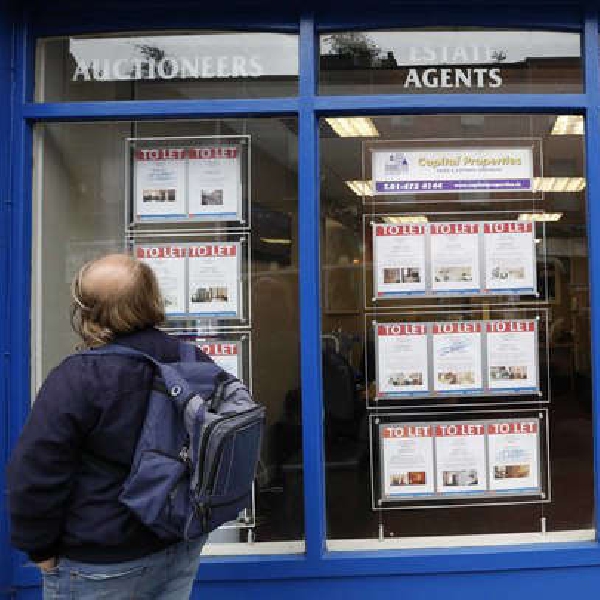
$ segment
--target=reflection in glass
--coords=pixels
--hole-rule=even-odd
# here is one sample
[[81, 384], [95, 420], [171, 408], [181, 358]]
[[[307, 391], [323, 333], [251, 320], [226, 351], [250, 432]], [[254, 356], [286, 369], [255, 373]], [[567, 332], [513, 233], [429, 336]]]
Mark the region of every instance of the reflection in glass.
[[320, 94], [355, 94], [472, 93], [576, 93], [582, 91], [580, 35], [576, 33], [540, 31], [483, 30], [459, 28], [452, 30], [445, 29], [339, 32], [320, 36]]
[[[537, 532], [544, 526], [548, 532], [593, 529], [593, 447], [591, 413], [590, 321], [584, 149], [583, 131], [573, 124], [566, 128], [564, 115], [397, 115], [370, 117], [377, 136], [341, 136], [326, 118], [321, 121], [321, 217], [322, 247], [324, 430], [328, 538], [341, 547], [353, 539], [380, 539]], [[374, 323], [457, 321], [529, 318], [549, 314], [539, 327], [539, 363], [543, 400], [549, 400], [549, 439], [552, 502], [543, 504], [373, 511], [371, 471], [378, 458], [370, 448], [375, 416], [372, 408], [376, 392]], [[489, 219], [535, 224], [539, 298], [507, 294], [496, 297], [397, 298], [373, 302], [373, 261], [371, 223], [414, 224], [459, 221], [485, 221]], [[535, 185], [533, 193], [509, 194], [456, 192], [421, 195], [377, 198], [372, 196], [368, 148], [382, 144], [399, 147], [419, 146], [425, 139], [438, 149], [484, 145], [495, 147], [499, 138], [534, 139]], [[436, 400], [434, 406], [411, 409], [411, 399], [389, 403], [389, 410], [415, 422], [436, 411], [467, 414], [467, 402], [456, 397]], [[519, 408], [531, 412], [531, 405], [501, 393], [491, 400], [496, 408], [507, 411], [507, 418], [517, 418]], [[399, 381], [419, 385], [406, 366]], [[449, 472], [446, 486], [455, 481]], [[387, 273], [392, 279], [403, 274]], [[509, 477], [500, 469], [497, 476]]]
[[48, 102], [96, 100], [134, 100], [208, 98], [244, 98], [294, 95], [296, 91], [298, 67], [297, 36], [288, 34], [247, 32], [243, 33], [203, 32], [204, 33], [145, 35], [56, 38], [42, 40], [38, 43], [36, 100]]
[[[254, 213], [252, 228], [243, 237], [253, 250], [250, 263], [242, 272], [244, 299], [250, 297], [246, 307], [251, 327], [238, 327], [234, 335], [207, 331], [214, 321], [169, 322], [172, 333], [197, 339], [198, 345], [212, 345], [208, 351], [219, 360], [226, 360], [236, 339], [244, 340], [239, 349], [243, 356], [240, 373], [251, 386], [256, 397], [267, 409], [267, 428], [256, 483], [256, 505], [254, 537], [255, 542], [287, 542], [304, 538], [299, 366], [297, 219], [297, 128], [295, 119], [267, 118], [129, 123], [52, 123], [36, 127], [36, 151], [34, 220], [38, 236], [34, 236], [32, 312], [32, 387], [35, 391], [49, 371], [75, 349], [76, 340], [69, 325], [69, 282], [83, 263], [102, 254], [130, 249], [130, 240], [126, 233], [127, 138], [136, 137], [159, 138], [189, 136], [247, 135], [252, 138], [250, 210]], [[161, 235], [137, 237], [137, 244], [172, 243], [179, 245], [201, 241], [204, 237], [169, 229], [170, 223], [163, 223]], [[220, 541], [247, 542], [246, 529], [228, 529], [218, 534]], [[228, 239], [222, 228], [209, 234], [223, 242]], [[234, 552], [252, 553], [252, 546], [247, 544]], [[272, 552], [289, 551], [289, 543], [285, 549], [274, 547]], [[178, 276], [170, 272], [170, 282]]]

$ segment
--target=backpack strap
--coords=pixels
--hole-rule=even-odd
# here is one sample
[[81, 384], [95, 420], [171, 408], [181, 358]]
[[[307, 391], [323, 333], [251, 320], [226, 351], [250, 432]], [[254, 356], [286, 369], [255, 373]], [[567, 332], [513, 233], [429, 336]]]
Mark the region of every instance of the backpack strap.
[[161, 362], [148, 354], [139, 351], [129, 347], [116, 344], [110, 344], [94, 349], [80, 352], [79, 355], [96, 356], [102, 355], [121, 356], [125, 356], [149, 361], [158, 370], [166, 388], [166, 393], [173, 402], [177, 405], [180, 410], [184, 411], [188, 402], [195, 394], [186, 381], [177, 371], [174, 367], [166, 363]]
[[179, 342], [179, 353], [181, 362], [197, 362], [196, 347], [194, 344], [186, 342]]

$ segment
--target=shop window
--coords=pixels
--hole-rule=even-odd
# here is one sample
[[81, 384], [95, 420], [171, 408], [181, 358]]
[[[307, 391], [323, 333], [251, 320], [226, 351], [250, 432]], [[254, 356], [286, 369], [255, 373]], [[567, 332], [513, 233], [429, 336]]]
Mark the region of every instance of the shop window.
[[593, 455], [588, 256], [584, 123], [580, 115], [432, 115], [323, 118], [320, 125], [321, 148], [322, 322], [324, 429], [328, 545], [332, 549], [467, 545], [594, 539]]
[[480, 93], [578, 93], [583, 92], [581, 42], [579, 33], [518, 30], [488, 30], [461, 28], [405, 30], [340, 32], [322, 35], [320, 39], [320, 79], [319, 90], [321, 94], [385, 94]]
[[108, 252], [129, 251], [151, 264], [157, 274], [169, 317], [163, 327], [170, 333], [195, 342], [216, 361], [248, 383], [258, 401], [267, 407], [267, 425], [252, 508], [212, 535], [208, 553], [303, 552], [303, 511], [299, 360], [298, 277], [297, 124], [294, 118], [240, 119], [155, 122], [61, 123], [38, 125], [35, 130], [32, 368], [33, 393], [52, 368], [74, 350], [77, 342], [69, 324], [70, 280], [84, 262]]
[[36, 100], [42, 102], [120, 100], [155, 100], [221, 98], [244, 98], [294, 96], [297, 92], [298, 66], [298, 49], [297, 36], [292, 34], [240, 32], [203, 32], [199, 33], [170, 33], [145, 35], [68, 37], [42, 39], [37, 43], [37, 75]]

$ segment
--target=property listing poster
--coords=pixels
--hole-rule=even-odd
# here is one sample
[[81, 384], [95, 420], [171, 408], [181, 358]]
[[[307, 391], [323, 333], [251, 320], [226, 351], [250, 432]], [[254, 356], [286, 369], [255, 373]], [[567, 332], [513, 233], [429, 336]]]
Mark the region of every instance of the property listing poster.
[[441, 423], [435, 425], [435, 444], [437, 492], [444, 495], [457, 494], [467, 494], [485, 491], [487, 487], [487, 475], [485, 445], [485, 423], [481, 422], [463, 421], [465, 422]]
[[204, 145], [188, 149], [189, 162], [188, 173], [188, 211], [190, 217], [209, 220], [241, 217], [242, 196], [241, 147], [234, 145], [228, 146], [220, 145], [212, 146]]
[[382, 399], [427, 394], [429, 389], [428, 372], [428, 344], [427, 325], [416, 323], [395, 323], [383, 324], [375, 324], [376, 330], [376, 349], [377, 361], [376, 365], [377, 397]]
[[471, 294], [480, 292], [479, 234], [480, 230], [480, 223], [437, 223], [430, 226], [431, 262], [431, 273], [432, 291], [436, 293], [449, 293]]
[[464, 322], [441, 322], [433, 323], [433, 367], [434, 391], [438, 393], [452, 393], [465, 394], [481, 392], [483, 388], [482, 379], [482, 322], [466, 321]]
[[236, 317], [241, 314], [239, 287], [241, 276], [240, 248], [238, 243], [204, 243], [189, 245], [188, 250], [188, 310], [190, 315], [203, 317], [216, 316], [225, 316]]
[[488, 432], [489, 472], [490, 490], [505, 493], [521, 493], [535, 491], [540, 488], [540, 452], [539, 419], [529, 419], [527, 420], [514, 420], [498, 421], [487, 424]]
[[491, 321], [486, 323], [487, 366], [488, 372], [488, 386], [490, 390], [502, 390], [515, 393], [539, 390], [538, 351], [537, 320], [504, 320], [502, 321]]
[[533, 147], [516, 147], [465, 148], [377, 149], [372, 152], [372, 191], [374, 195], [389, 194], [393, 195], [410, 194], [449, 193], [510, 192], [533, 192]]
[[242, 358], [241, 346], [240, 342], [217, 341], [213, 340], [209, 341], [206, 340], [197, 342], [198, 347], [216, 363], [220, 367], [238, 379], [242, 376], [241, 362]]
[[374, 288], [375, 296], [379, 298], [392, 297], [424, 293], [426, 289], [426, 226], [421, 224], [408, 224], [391, 225], [373, 224], [374, 278]]
[[390, 499], [414, 496], [434, 495], [435, 490], [434, 475], [433, 430], [432, 424], [395, 424], [391, 425], [381, 425], [379, 429], [381, 460], [381, 472], [383, 493], [384, 497]]
[[135, 175], [135, 212], [139, 219], [158, 218], [182, 218], [186, 216], [186, 150], [182, 148], [148, 148], [136, 150], [134, 163]]
[[146, 246], [137, 246], [135, 252], [138, 259], [148, 264], [153, 270], [156, 276], [164, 303], [166, 316], [181, 316], [187, 312], [186, 297], [186, 270], [187, 250], [186, 246], [168, 245], [151, 245]]
[[484, 291], [515, 293], [536, 293], [536, 269], [534, 224], [530, 222], [511, 221], [484, 223], [485, 274]]

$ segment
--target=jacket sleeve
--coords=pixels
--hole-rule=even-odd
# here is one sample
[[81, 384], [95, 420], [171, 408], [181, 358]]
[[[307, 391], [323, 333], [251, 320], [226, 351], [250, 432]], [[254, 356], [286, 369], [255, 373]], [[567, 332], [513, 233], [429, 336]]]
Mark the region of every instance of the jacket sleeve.
[[6, 478], [11, 526], [11, 542], [17, 548], [26, 552], [34, 562], [39, 562], [57, 555], [68, 500], [74, 476], [78, 468], [83, 440], [99, 418], [98, 410], [86, 397], [85, 370], [81, 357], [74, 356], [67, 359], [47, 377], [36, 399], [7, 467]]

